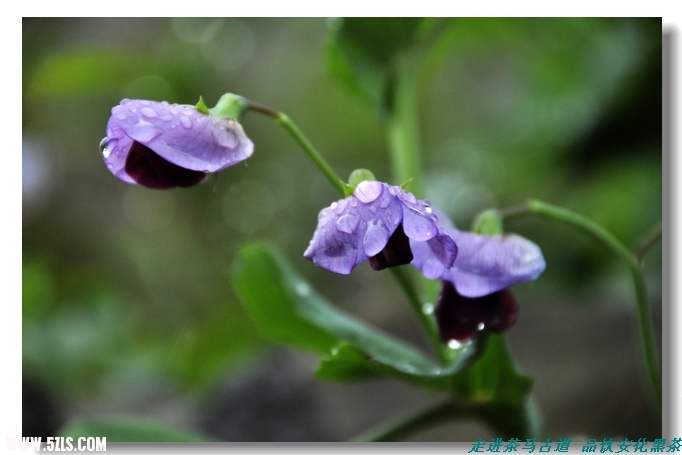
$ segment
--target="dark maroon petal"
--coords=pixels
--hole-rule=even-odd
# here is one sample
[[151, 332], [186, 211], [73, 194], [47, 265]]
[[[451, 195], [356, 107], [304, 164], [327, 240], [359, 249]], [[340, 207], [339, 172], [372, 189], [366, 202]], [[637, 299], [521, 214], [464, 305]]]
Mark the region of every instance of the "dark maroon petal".
[[408, 264], [412, 261], [413, 255], [410, 246], [409, 238], [406, 236], [401, 223], [391, 236], [383, 250], [375, 256], [369, 258], [370, 265], [374, 271], [378, 271], [390, 267]]
[[439, 329], [439, 335], [444, 342], [451, 340], [466, 341], [472, 338], [480, 331], [491, 331], [497, 333], [501, 333], [509, 329], [515, 323], [518, 313], [518, 307], [510, 292], [506, 290], [499, 291], [482, 297], [470, 298], [461, 296], [449, 281], [443, 281], [443, 287], [434, 311]]
[[154, 189], [169, 189], [175, 187], [187, 187], [195, 185], [199, 183], [205, 179], [206, 173], [183, 168], [167, 161], [155, 153], [149, 148], [134, 140], [125, 163], [125, 173], [139, 184]]

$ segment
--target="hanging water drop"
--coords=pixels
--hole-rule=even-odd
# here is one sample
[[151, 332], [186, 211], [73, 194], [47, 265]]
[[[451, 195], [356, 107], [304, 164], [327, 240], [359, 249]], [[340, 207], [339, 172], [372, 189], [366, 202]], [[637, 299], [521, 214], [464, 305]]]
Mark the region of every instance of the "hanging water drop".
[[429, 315], [433, 313], [434, 309], [434, 306], [430, 303], [427, 302], [422, 305], [422, 311], [425, 315]]
[[449, 348], [454, 350], [459, 348], [463, 345], [460, 342], [454, 339], [450, 339], [447, 344]]
[[107, 149], [107, 136], [100, 141], [99, 148], [101, 154], [104, 158], [108, 158], [110, 154], [110, 150]]

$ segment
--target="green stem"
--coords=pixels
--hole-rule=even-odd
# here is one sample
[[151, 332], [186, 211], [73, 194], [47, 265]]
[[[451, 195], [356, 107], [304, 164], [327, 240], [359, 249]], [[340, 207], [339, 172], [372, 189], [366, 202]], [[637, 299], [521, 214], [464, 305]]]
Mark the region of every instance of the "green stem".
[[642, 241], [641, 240], [636, 249], [636, 255], [638, 262], [642, 262], [644, 256], [651, 246], [657, 241], [661, 239], [662, 235], [662, 227], [660, 223], [645, 235]]
[[394, 267], [389, 269], [406, 296], [413, 310], [416, 314], [422, 325], [425, 329], [430, 342], [437, 353], [441, 362], [446, 365], [448, 358], [445, 351], [443, 342], [440, 339], [436, 323], [432, 315], [424, 312], [425, 299], [421, 295], [415, 282], [410, 275], [409, 271], [401, 267]]
[[[636, 297], [636, 310], [639, 336], [649, 381], [660, 413], [662, 403], [661, 376], [653, 325], [651, 318], [648, 302], [645, 281], [639, 258], [622, 245], [612, 234], [593, 221], [565, 209], [535, 200], [529, 200], [528, 205], [528, 212], [537, 214], [575, 226], [585, 231], [609, 248], [612, 252], [625, 261], [629, 268], [633, 279]], [[521, 214], [524, 210], [514, 210], [513, 215]]]
[[467, 415], [474, 415], [470, 412], [461, 412], [464, 410], [456, 408], [454, 403], [446, 402], [425, 410], [401, 420], [384, 425], [380, 427], [361, 434], [352, 440], [356, 442], [384, 442], [400, 440], [406, 436], [424, 428], [429, 427], [435, 424], [450, 420]]
[[418, 197], [423, 197], [422, 190], [422, 168], [419, 141], [419, 121], [417, 111], [417, 73], [411, 68], [407, 67], [400, 71], [396, 72], [396, 85], [393, 94], [393, 102], [387, 124], [389, 148], [393, 170], [393, 176], [396, 182], [402, 183], [411, 179], [408, 189]]
[[251, 101], [246, 100], [248, 109], [257, 112], [264, 114], [276, 119], [293, 137], [299, 144], [313, 162], [332, 185], [343, 197], [347, 196], [347, 186], [336, 174], [327, 163], [321, 155], [287, 115], [271, 108]]
[[476, 419], [487, 426], [498, 436], [502, 436], [506, 439], [514, 437], [524, 439], [533, 437], [538, 438], [543, 434], [532, 397], [525, 402], [517, 405], [512, 405], [490, 402], [472, 402], [464, 403], [453, 400], [438, 404], [408, 417], [385, 424], [365, 432], [353, 438], [353, 442], [381, 442], [396, 441], [416, 432], [445, 422], [463, 419]]

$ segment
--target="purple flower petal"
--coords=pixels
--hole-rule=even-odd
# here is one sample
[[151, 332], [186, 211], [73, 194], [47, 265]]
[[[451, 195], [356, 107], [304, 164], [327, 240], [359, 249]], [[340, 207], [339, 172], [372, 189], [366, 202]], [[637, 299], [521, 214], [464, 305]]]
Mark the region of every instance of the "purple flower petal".
[[[216, 172], [247, 158], [253, 153], [253, 144], [246, 136], [238, 123], [230, 119], [218, 118], [203, 114], [191, 106], [141, 100], [123, 100], [120, 105], [114, 107], [107, 126], [106, 144], [103, 152], [104, 160], [111, 172], [120, 179], [129, 183], [137, 183], [155, 188], [167, 188], [175, 186], [189, 186], [203, 179], [200, 174]], [[141, 144], [171, 166], [154, 159], [155, 165], [146, 165], [142, 169], [134, 163], [130, 165], [130, 169], [137, 169], [133, 176], [126, 172], [126, 161], [134, 143]], [[176, 167], [201, 173], [180, 173]], [[149, 164], [151, 158], [144, 160]], [[138, 151], [143, 149], [135, 147]]]
[[462, 296], [449, 281], [443, 281], [443, 286], [434, 310], [440, 338], [445, 342], [456, 340], [461, 342], [468, 341], [481, 331], [491, 331], [497, 333], [501, 333], [511, 328], [516, 321], [518, 314], [518, 307], [511, 293], [506, 290], [493, 293], [482, 297], [470, 298]]
[[413, 258], [411, 246], [416, 240], [423, 239], [428, 249], [433, 248], [434, 260], [444, 262], [447, 268], [451, 267], [457, 252], [457, 248], [454, 242], [438, 224], [436, 217], [430, 213], [426, 203], [418, 200], [411, 194], [406, 192], [399, 187], [376, 181], [362, 181], [356, 188], [352, 195], [323, 210], [318, 218], [318, 225], [310, 244], [303, 255], [319, 266], [337, 273], [347, 274], [359, 263], [366, 259], [370, 259], [370, 265], [376, 270], [410, 263]]
[[516, 283], [535, 280], [544, 270], [546, 265], [540, 248], [532, 242], [520, 236], [513, 234], [501, 236], [485, 236], [467, 232], [455, 231], [450, 231], [451, 236], [459, 246], [459, 253], [452, 269], [449, 270], [449, 280], [453, 282], [461, 295], [468, 297], [480, 297], [504, 289]]
[[[518, 235], [490, 236], [460, 231], [453, 227], [446, 230], [458, 248], [453, 267], [445, 267], [439, 250], [426, 242], [410, 242], [414, 257], [412, 265], [420, 269], [427, 278], [447, 280], [454, 284], [459, 294], [471, 298], [484, 296], [506, 288], [514, 284], [536, 279], [545, 269], [545, 262], [540, 249], [536, 244]], [[442, 214], [439, 218], [441, 223], [446, 224], [450, 222]]]

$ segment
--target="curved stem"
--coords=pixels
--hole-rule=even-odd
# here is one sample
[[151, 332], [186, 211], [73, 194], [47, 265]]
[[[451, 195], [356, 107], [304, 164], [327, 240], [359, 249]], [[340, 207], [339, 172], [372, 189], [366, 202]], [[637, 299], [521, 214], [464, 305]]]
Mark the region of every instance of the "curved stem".
[[379, 428], [368, 431], [352, 439], [352, 441], [359, 442], [382, 442], [395, 441], [419, 430], [445, 421], [463, 417], [467, 415], [475, 415], [471, 411], [460, 408], [456, 408], [454, 403], [450, 402], [446, 402], [425, 410], [401, 420], [384, 425]]
[[[662, 403], [661, 378], [660, 369], [657, 358], [657, 349], [647, 296], [645, 281], [639, 258], [622, 245], [612, 234], [595, 222], [568, 210], [535, 200], [529, 200], [526, 211], [518, 208], [507, 212], [512, 216], [527, 213], [534, 213], [578, 227], [591, 235], [611, 250], [616, 255], [626, 262], [630, 270], [634, 283], [636, 298], [636, 310], [639, 336], [649, 381], [656, 401], [656, 405], [660, 413]], [[654, 234], [652, 242], [645, 243], [645, 250], [657, 238]], [[499, 213], [505, 214], [504, 210]]]
[[448, 359], [444, 349], [444, 345], [438, 334], [438, 329], [434, 319], [431, 315], [424, 312], [423, 306], [425, 302], [418, 289], [415, 282], [410, 275], [408, 270], [401, 267], [394, 267], [389, 269], [405, 294], [413, 310], [416, 314], [422, 325], [425, 329], [430, 342], [437, 353], [440, 360], [443, 364], [447, 363]]
[[313, 162], [332, 185], [343, 197], [347, 197], [346, 187], [345, 183], [340, 179], [310, 142], [287, 115], [283, 113], [261, 104], [246, 100], [248, 109], [257, 112], [267, 115], [277, 120], [292, 136], [299, 144]]

